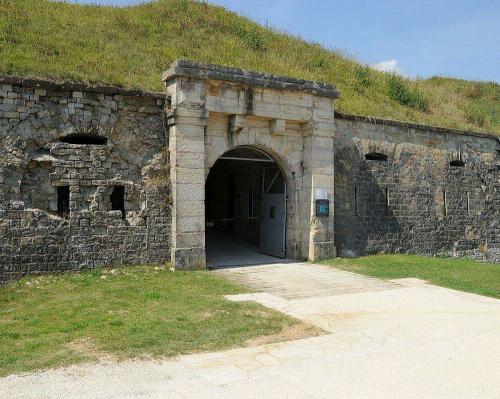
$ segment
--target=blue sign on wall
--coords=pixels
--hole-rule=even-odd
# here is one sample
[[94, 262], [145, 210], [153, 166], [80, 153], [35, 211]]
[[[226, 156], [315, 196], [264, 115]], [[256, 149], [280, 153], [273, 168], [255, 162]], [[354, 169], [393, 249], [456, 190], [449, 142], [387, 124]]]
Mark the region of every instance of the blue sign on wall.
[[329, 215], [329, 200], [323, 199], [320, 199], [316, 200], [316, 216], [319, 217], [328, 217]]

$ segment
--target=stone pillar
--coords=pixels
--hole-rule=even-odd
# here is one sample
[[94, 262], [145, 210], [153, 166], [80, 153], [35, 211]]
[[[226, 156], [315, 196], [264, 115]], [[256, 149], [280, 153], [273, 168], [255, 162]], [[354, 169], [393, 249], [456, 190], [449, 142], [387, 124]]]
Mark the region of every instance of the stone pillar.
[[204, 103], [204, 82], [179, 78], [167, 86], [167, 94], [171, 105], [168, 111], [168, 117], [170, 129], [170, 170], [172, 193], [172, 238], [171, 257], [174, 267], [181, 269], [202, 269], [206, 266], [205, 245], [205, 176], [204, 169], [205, 165], [204, 134], [207, 118]]
[[[303, 237], [303, 253], [307, 253], [310, 261], [336, 257], [336, 250], [334, 240], [334, 153], [333, 141], [335, 132], [334, 117], [334, 103], [333, 99], [316, 97], [314, 101], [312, 120], [304, 126], [304, 172], [302, 200], [303, 205], [303, 225], [305, 229]], [[329, 201], [329, 216], [316, 217], [316, 200], [324, 194]]]

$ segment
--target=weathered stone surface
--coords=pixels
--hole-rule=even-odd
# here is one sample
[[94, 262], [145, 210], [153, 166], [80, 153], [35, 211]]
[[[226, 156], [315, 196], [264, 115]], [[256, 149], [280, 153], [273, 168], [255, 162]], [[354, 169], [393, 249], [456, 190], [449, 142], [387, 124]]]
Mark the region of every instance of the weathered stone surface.
[[[266, 152], [280, 167], [287, 183], [286, 254], [296, 259], [353, 256], [376, 252], [402, 252], [463, 256], [500, 262], [500, 142], [495, 136], [343, 114], [334, 111], [337, 92], [333, 86], [222, 67], [178, 61], [165, 76], [166, 95], [83, 83], [0, 77], [0, 282], [28, 274], [85, 269], [99, 266], [142, 263], [162, 263], [172, 259], [177, 268], [192, 269], [205, 267], [205, 179], [218, 158], [229, 150], [246, 145]], [[329, 216], [315, 216], [315, 201], [319, 192], [331, 201]], [[384, 160], [364, 159], [367, 154]], [[252, 229], [258, 229], [258, 221], [252, 220]]]
[[172, 248], [172, 257], [175, 261], [175, 268], [182, 270], [200, 270], [205, 268], [206, 262], [205, 247], [192, 247], [188, 248]]
[[232, 82], [252, 86], [311, 93], [325, 97], [338, 98], [341, 94], [330, 84], [286, 77], [281, 77], [273, 75], [234, 68], [223, 67], [218, 65], [205, 64], [183, 60], [179, 60], [174, 62], [170, 69], [164, 73], [163, 78], [166, 81], [179, 77], [187, 76], [196, 79], [209, 79], [217, 81]]
[[[10, 123], [14, 113], [5, 113], [0, 118], [0, 275], [0, 282], [25, 275], [66, 270], [80, 270], [100, 266], [145, 263], [164, 263], [170, 259], [170, 235], [171, 217], [168, 205], [168, 165], [164, 127], [163, 102], [153, 95], [141, 95], [121, 89], [103, 88], [76, 83], [59, 84], [55, 82], [1, 77], [3, 91], [0, 96], [0, 107], [7, 105], [12, 92], [20, 98], [30, 98], [17, 108], [26, 114], [25, 120]], [[58, 188], [62, 186], [68, 186], [68, 214], [58, 214]], [[112, 210], [111, 195], [115, 186], [123, 187], [123, 213], [119, 210]], [[64, 141], [69, 137], [103, 138], [107, 144], [72, 144]]]
[[[368, 253], [387, 252], [407, 252], [431, 255], [439, 254], [457, 256], [467, 255], [479, 259], [499, 262], [500, 232], [500, 178], [498, 152], [500, 144], [497, 138], [480, 134], [468, 134], [395, 122], [356, 117], [337, 115], [336, 121], [335, 156], [335, 239], [339, 256], [357, 256]], [[374, 152], [387, 155], [387, 161], [366, 160], [365, 155]], [[450, 166], [450, 161], [463, 160], [464, 167]]]
[[332, 259], [337, 257], [336, 246], [334, 240], [329, 242], [316, 242], [313, 248], [313, 252], [310, 261], [317, 261], [327, 259]]

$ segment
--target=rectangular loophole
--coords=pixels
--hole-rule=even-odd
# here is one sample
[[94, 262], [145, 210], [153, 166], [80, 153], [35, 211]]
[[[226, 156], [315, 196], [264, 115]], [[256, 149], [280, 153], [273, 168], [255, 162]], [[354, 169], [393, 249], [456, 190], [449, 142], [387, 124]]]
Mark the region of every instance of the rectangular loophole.
[[354, 187], [354, 212], [355, 216], [358, 216], [358, 191], [357, 187]]
[[57, 213], [60, 217], [67, 218], [69, 217], [69, 211], [70, 213], [69, 205], [70, 191], [69, 186], [58, 186], [57, 189]]
[[443, 190], [443, 212], [444, 216], [447, 216], [448, 212], [447, 205], [447, 195], [446, 190]]
[[466, 191], [466, 208], [467, 214], [469, 217], [470, 213], [470, 192], [468, 191]]
[[116, 211], [120, 210], [122, 214], [122, 218], [125, 218], [126, 213], [125, 210], [125, 190], [124, 186], [114, 186], [111, 194], [110, 197], [111, 206], [112, 210]]
[[389, 189], [385, 187], [384, 192], [385, 208], [385, 212], [388, 213], [389, 209]]

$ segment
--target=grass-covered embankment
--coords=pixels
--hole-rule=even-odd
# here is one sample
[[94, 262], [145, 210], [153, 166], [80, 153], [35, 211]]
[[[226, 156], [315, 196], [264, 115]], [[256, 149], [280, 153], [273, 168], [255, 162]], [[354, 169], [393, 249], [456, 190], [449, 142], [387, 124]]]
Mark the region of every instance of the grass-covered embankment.
[[316, 43], [310, 43], [293, 36], [261, 26], [224, 8], [205, 3], [186, 0], [163, 0], [125, 8], [71, 4], [46, 0], [0, 0], [0, 74], [28, 75], [99, 82], [151, 90], [162, 90], [161, 73], [176, 59], [180, 58], [333, 83], [340, 89], [342, 95], [337, 108], [344, 112], [461, 129], [488, 131], [500, 134], [500, 86], [493, 82], [476, 82], [438, 77], [429, 79], [411, 80], [372, 70], [341, 52], [329, 50]]

